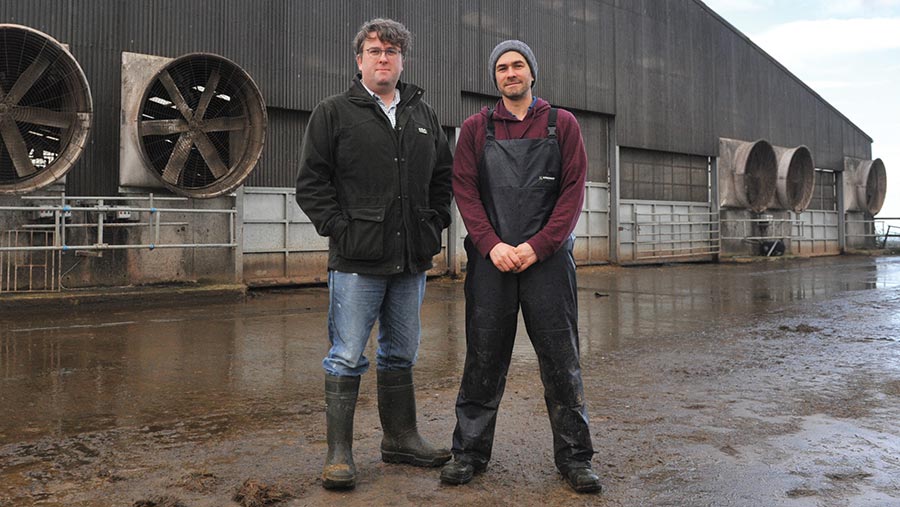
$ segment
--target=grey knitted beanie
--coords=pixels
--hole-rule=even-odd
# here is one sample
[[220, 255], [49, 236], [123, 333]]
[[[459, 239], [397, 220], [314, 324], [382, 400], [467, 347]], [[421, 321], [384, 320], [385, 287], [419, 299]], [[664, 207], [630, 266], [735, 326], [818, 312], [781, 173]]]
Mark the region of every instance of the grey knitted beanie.
[[514, 51], [518, 52], [524, 56], [530, 68], [533, 77], [532, 88], [536, 80], [538, 69], [535, 57], [530, 47], [522, 41], [516, 40], [508, 40], [498, 43], [490, 54], [489, 63], [489, 73], [495, 86], [497, 86], [495, 69], [497, 62], [502, 55], [509, 51]]

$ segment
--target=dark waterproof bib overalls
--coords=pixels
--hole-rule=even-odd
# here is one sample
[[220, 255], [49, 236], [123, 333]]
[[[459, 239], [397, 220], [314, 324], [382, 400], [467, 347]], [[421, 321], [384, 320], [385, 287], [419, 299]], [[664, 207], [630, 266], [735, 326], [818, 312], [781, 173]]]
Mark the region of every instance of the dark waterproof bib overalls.
[[[571, 236], [552, 256], [531, 266], [522, 273], [504, 273], [498, 270], [490, 259], [482, 256], [467, 237], [465, 244], [468, 260], [465, 287], [467, 352], [463, 376], [456, 406], [457, 424], [453, 437], [453, 452], [457, 459], [483, 467], [490, 458], [498, 408], [504, 389], [516, 333], [518, 312], [521, 307], [527, 331], [537, 355], [553, 435], [556, 466], [563, 471], [575, 465], [587, 465], [593, 455], [579, 362], [575, 265], [572, 252], [573, 240]], [[534, 236], [548, 221], [558, 198], [561, 172], [561, 156], [556, 134], [556, 108], [550, 110], [547, 138], [496, 140], [491, 110], [488, 115], [484, 153], [479, 165], [479, 190], [491, 225], [503, 242], [515, 246]]]

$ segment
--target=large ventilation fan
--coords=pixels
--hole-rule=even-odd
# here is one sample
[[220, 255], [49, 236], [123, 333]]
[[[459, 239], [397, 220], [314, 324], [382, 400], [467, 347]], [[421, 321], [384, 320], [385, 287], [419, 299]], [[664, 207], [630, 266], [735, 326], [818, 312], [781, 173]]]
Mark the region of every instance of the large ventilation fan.
[[179, 194], [197, 198], [211, 198], [229, 192], [241, 184], [255, 166], [263, 148], [266, 126], [266, 114], [263, 99], [256, 85], [246, 72], [229, 60], [217, 55], [198, 53], [185, 55], [169, 62], [150, 80], [141, 100], [137, 132], [142, 155], [148, 168], [167, 188]]
[[812, 199], [815, 188], [815, 167], [810, 149], [802, 145], [794, 148], [789, 148], [774, 146], [778, 162], [778, 170], [776, 190], [776, 199], [770, 204], [770, 208], [791, 210], [795, 212], [803, 212], [808, 206]]
[[24, 193], [36, 190], [57, 181], [72, 167], [82, 152], [90, 129], [92, 113], [92, 103], [88, 83], [80, 67], [72, 55], [58, 42], [48, 35], [24, 26], [0, 24], [0, 149], [0, 193]]
[[764, 211], [776, 196], [776, 186], [778, 175], [778, 161], [773, 146], [765, 140], [750, 142], [724, 138], [720, 138], [720, 147], [718, 171], [719, 179], [720, 206], [728, 208], [744, 208], [756, 213]]

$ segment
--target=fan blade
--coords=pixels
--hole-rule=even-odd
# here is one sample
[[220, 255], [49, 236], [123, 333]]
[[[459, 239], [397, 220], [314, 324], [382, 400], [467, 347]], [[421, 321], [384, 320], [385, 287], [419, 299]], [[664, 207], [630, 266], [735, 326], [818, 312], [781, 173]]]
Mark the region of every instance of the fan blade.
[[28, 148], [14, 120], [8, 116], [0, 118], [0, 133], [15, 167], [17, 173], [20, 178], [32, 175], [37, 171], [30, 159]]
[[8, 104], [17, 104], [21, 99], [31, 88], [40, 77], [50, 64], [50, 61], [39, 54], [33, 63], [20, 75], [15, 83], [9, 91], [6, 98]]
[[204, 116], [217, 87], [220, 79], [220, 74], [217, 68], [214, 68], [209, 78], [202, 94], [197, 108], [195, 112], [195, 118], [200, 121]]
[[205, 133], [198, 133], [195, 138], [195, 143], [208, 165], [210, 170], [216, 179], [220, 179], [228, 173], [228, 169], [223, 163], [219, 154]]
[[174, 147], [167, 164], [163, 172], [162, 177], [164, 181], [173, 185], [177, 185], [180, 176], [184, 168], [189, 154], [191, 150], [192, 140], [190, 134], [182, 133]]
[[172, 101], [176, 106], [186, 120], [191, 120], [193, 116], [193, 112], [188, 105], [168, 71], [169, 70], [164, 70], [159, 77], [160, 80], [168, 92]]
[[239, 117], [223, 117], [206, 120], [204, 123], [203, 131], [208, 132], [233, 131], [240, 130], [246, 128], [246, 119], [243, 115]]
[[186, 132], [190, 129], [188, 123], [183, 120], [172, 119], [174, 120], [148, 120], [140, 123], [140, 131], [142, 136], [152, 136], [171, 135]]
[[12, 116], [16, 121], [51, 127], [56, 127], [66, 129], [70, 128], [76, 119], [76, 113], [55, 111], [48, 109], [24, 106], [15, 106], [12, 110]]

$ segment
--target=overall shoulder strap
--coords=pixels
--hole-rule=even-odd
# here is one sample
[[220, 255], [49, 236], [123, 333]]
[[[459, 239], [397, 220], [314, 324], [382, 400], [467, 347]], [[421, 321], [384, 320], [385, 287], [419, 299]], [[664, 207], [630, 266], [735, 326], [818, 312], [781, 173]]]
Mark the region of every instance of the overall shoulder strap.
[[486, 135], [487, 139], [491, 140], [495, 140], [495, 129], [493, 119], [494, 108], [489, 108], [487, 117], [486, 122]]
[[558, 112], [558, 108], [551, 108], [549, 113], [548, 122], [548, 138], [552, 139], [556, 138], [556, 129]]

